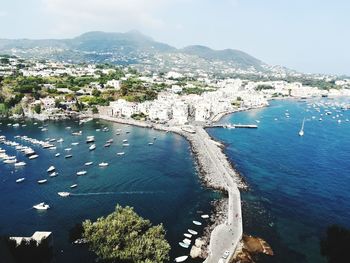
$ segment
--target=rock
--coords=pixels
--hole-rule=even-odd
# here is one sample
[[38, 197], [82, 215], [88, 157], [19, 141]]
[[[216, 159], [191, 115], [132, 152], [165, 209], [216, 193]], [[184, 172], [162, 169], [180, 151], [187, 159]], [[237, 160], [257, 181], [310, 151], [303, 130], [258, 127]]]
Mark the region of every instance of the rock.
[[190, 256], [193, 258], [205, 258], [205, 256], [203, 252], [203, 246], [205, 245], [206, 241], [200, 238], [198, 238], [195, 240], [195, 244], [192, 247], [190, 252]]

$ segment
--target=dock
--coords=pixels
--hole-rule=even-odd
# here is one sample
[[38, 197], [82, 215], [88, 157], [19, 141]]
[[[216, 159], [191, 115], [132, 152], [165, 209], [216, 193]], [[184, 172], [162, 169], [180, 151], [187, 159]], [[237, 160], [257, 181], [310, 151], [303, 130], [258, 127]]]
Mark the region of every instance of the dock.
[[258, 127], [257, 125], [253, 124], [213, 124], [211, 125], [206, 125], [205, 128], [226, 128], [231, 129], [238, 128], [255, 129], [259, 128]]

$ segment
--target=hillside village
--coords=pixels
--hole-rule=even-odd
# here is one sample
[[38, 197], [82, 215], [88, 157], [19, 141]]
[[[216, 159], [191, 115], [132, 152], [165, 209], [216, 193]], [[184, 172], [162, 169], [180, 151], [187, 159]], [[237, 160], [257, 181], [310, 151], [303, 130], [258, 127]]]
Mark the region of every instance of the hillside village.
[[[317, 96], [333, 96], [350, 95], [350, 79], [344, 79], [324, 77], [322, 87], [306, 85], [298, 81], [286, 81], [289, 79], [259, 80], [244, 79], [244, 74], [239, 77], [220, 77], [209, 71], [199, 70], [192, 72], [175, 67], [166, 72], [153, 72], [149, 69], [139, 70], [129, 67], [124, 67], [107, 64], [98, 65], [92, 64], [77, 64], [38, 60], [26, 60], [13, 56], [0, 56], [0, 115], [6, 115], [44, 119], [59, 119], [75, 117], [84, 112], [97, 113], [124, 118], [129, 118], [176, 125], [197, 122], [210, 122], [221, 114], [238, 110], [266, 106], [270, 99], [291, 97], [298, 98], [307, 98]], [[315, 76], [314, 81], [320, 81], [320, 76]], [[323, 86], [331, 83], [328, 88]]]

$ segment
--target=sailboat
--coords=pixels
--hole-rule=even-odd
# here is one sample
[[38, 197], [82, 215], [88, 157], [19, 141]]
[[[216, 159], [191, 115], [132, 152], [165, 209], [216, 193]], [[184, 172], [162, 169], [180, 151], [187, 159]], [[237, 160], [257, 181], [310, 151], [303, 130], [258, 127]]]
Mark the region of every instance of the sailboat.
[[303, 136], [304, 134], [304, 125], [305, 119], [304, 117], [302, 124], [302, 126], [299, 132], [299, 136]]

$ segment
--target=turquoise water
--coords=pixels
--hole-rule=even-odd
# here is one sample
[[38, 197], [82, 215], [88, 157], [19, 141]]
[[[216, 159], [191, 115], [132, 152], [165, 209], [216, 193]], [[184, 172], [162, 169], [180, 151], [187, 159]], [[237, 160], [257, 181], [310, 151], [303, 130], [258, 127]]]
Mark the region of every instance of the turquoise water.
[[[308, 107], [309, 102], [283, 101], [273, 101], [270, 107], [232, 114], [223, 118], [221, 123], [232, 123], [259, 124], [259, 129], [221, 129], [217, 128], [208, 130], [213, 137], [223, 142], [226, 147], [225, 151], [230, 159], [249, 184], [251, 190], [242, 194], [243, 206], [244, 229], [246, 233], [262, 237], [271, 245], [276, 255], [272, 257], [262, 257], [260, 262], [325, 262], [319, 251], [319, 241], [330, 224], [339, 224], [346, 227], [350, 227], [350, 139], [350, 122], [345, 121], [350, 118], [350, 111], [343, 111], [339, 108], [334, 109], [330, 108], [332, 115], [324, 115], [325, 110], [322, 106], [319, 113], [312, 106]], [[305, 116], [305, 135], [299, 138], [298, 133]], [[335, 103], [334, 99], [323, 102]], [[288, 119], [286, 113], [290, 115]], [[319, 121], [320, 116], [323, 120]], [[338, 123], [339, 118], [342, 122]]]
[[[42, 132], [38, 127], [43, 123], [36, 125], [26, 121], [27, 127], [7, 127], [7, 121], [3, 121], [1, 127], [1, 135], [6, 135], [7, 139], [16, 141], [26, 145], [31, 145], [19, 139], [14, 139], [14, 135], [26, 135], [32, 138], [43, 140], [47, 138], [64, 138], [64, 143], [56, 143], [57, 150], [43, 149], [37, 146], [33, 146], [40, 157], [30, 161], [21, 153], [6, 145], [1, 145], [9, 154], [17, 155], [18, 159], [27, 163], [25, 167], [16, 169], [11, 165], [0, 164], [0, 198], [1, 202], [0, 235], [29, 236], [35, 231], [53, 231], [54, 236], [55, 254], [58, 262], [93, 262], [94, 257], [85, 249], [71, 245], [68, 241], [68, 232], [71, 227], [85, 219], [94, 219], [108, 214], [114, 210], [116, 204], [133, 206], [140, 215], [151, 220], [153, 224], [163, 223], [167, 231], [167, 238], [172, 246], [171, 257], [186, 255], [189, 251], [178, 246], [178, 242], [184, 238], [183, 234], [190, 228], [201, 231], [202, 229], [193, 225], [192, 220], [199, 220], [206, 224], [200, 217], [197, 211], [210, 212], [210, 202], [219, 196], [201, 186], [190, 150], [188, 142], [178, 135], [140, 128], [104, 122], [92, 121], [79, 126], [77, 122], [69, 121], [63, 122], [48, 122], [47, 131]], [[89, 151], [85, 140], [87, 135], [95, 135], [97, 147], [95, 151]], [[48, 211], [38, 212], [31, 206], [44, 201], [52, 207]], [[50, 165], [54, 165], [59, 175], [51, 179], [46, 171]], [[56, 194], [61, 191], [68, 191], [75, 194], [67, 198], [62, 198]], [[64, 148], [71, 148], [72, 159], [64, 159]], [[114, 139], [113, 143], [108, 149], [103, 146], [108, 139]], [[83, 136], [72, 136], [70, 132], [83, 130]], [[99, 162], [108, 162], [110, 166], [103, 168], [97, 167]], [[48, 179], [48, 183], [41, 185], [37, 184], [38, 179]], [[22, 184], [16, 184], [15, 180], [22, 177], [27, 178]], [[77, 176], [76, 171], [87, 170], [87, 175]], [[129, 147], [122, 147], [123, 139], [128, 139]], [[85, 167], [84, 162], [94, 161], [93, 166]], [[109, 132], [95, 131], [108, 126]], [[117, 157], [116, 153], [124, 151], [125, 155]], [[70, 189], [71, 184], [78, 184], [78, 188]], [[119, 128], [123, 130], [120, 135], [115, 134]], [[55, 152], [61, 152], [61, 157], [55, 157]], [[152, 142], [156, 136], [153, 146], [149, 146], [147, 142]], [[70, 145], [73, 142], [80, 142], [77, 146]], [[69, 125], [72, 130], [66, 130]]]

